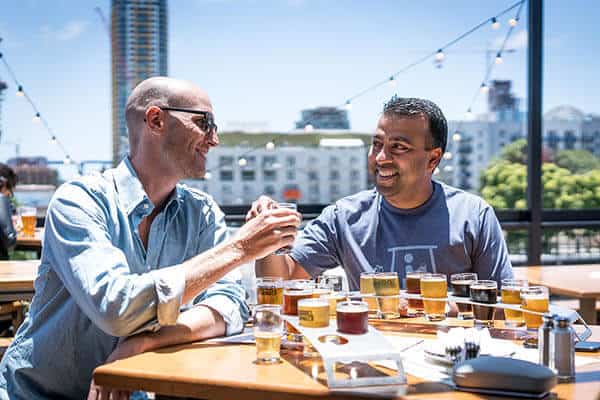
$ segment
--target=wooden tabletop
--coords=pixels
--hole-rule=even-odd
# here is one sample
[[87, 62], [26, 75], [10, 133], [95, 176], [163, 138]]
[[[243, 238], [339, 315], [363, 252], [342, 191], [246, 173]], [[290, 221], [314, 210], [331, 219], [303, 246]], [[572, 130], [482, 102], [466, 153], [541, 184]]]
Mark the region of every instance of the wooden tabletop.
[[36, 228], [34, 236], [25, 236], [20, 233], [17, 236], [17, 242], [16, 244], [17, 248], [22, 247], [26, 247], [30, 249], [37, 248], [41, 249], [42, 245], [43, 232], [43, 228]]
[[[292, 351], [283, 353], [284, 362], [274, 365], [257, 365], [253, 363], [256, 353], [254, 345], [230, 344], [192, 343], [141, 354], [99, 367], [94, 371], [94, 378], [97, 384], [128, 390], [144, 390], [166, 395], [192, 398], [261, 400], [267, 398], [275, 398], [282, 400], [335, 397], [349, 397], [349, 393], [333, 392], [327, 388], [325, 375], [319, 359], [307, 359], [302, 357], [301, 352]], [[429, 382], [408, 374], [408, 386], [390, 386], [377, 394], [390, 398], [446, 399], [505, 399], [506, 397], [485, 396], [455, 391], [450, 387], [441, 383]], [[577, 383], [560, 384], [553, 390], [560, 399], [596, 399], [600, 391], [600, 357], [598, 362], [577, 369]], [[352, 398], [373, 398], [375, 391], [370, 389], [353, 390]], [[427, 333], [385, 332], [386, 335], [418, 337], [432, 337]], [[595, 325], [593, 339], [600, 340], [600, 327]]]
[[39, 264], [39, 260], [29, 260], [27, 261], [0, 261], [0, 294], [12, 292], [28, 292], [33, 293], [34, 287], [34, 282], [36, 277]]
[[523, 267], [516, 267], [513, 269], [515, 278], [528, 280], [530, 284], [547, 286], [553, 294], [583, 298], [600, 298], [600, 265], [591, 265], [586, 265], [537, 266]]

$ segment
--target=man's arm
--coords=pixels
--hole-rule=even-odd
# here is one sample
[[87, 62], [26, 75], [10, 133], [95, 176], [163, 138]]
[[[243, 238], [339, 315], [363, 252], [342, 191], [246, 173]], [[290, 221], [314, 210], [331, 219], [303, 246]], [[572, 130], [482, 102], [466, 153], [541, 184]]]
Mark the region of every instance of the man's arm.
[[261, 259], [257, 259], [255, 263], [255, 271], [257, 277], [271, 276], [282, 277], [284, 280], [289, 279], [310, 279], [310, 276], [301, 265], [288, 255], [276, 255], [272, 254]]

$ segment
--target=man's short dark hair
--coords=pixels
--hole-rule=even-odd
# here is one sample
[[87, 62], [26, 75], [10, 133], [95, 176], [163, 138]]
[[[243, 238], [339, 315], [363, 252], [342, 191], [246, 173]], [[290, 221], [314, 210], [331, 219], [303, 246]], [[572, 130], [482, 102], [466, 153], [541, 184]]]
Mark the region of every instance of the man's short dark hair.
[[428, 120], [433, 148], [440, 147], [445, 153], [447, 142], [448, 129], [446, 119], [441, 110], [436, 104], [428, 100], [416, 98], [404, 98], [394, 95], [384, 106], [383, 115], [399, 118], [416, 118], [422, 116], [426, 116]]
[[4, 163], [0, 163], [0, 188], [6, 188], [12, 192], [17, 184], [18, 179], [13, 169]]

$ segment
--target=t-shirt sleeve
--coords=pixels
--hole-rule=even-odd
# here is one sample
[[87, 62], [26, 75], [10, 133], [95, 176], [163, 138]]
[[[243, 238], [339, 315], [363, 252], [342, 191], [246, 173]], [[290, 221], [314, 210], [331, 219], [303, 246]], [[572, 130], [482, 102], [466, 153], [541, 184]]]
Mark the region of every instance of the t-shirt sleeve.
[[476, 241], [473, 257], [473, 269], [478, 275], [479, 279], [488, 279], [497, 281], [500, 287], [501, 279], [508, 279], [513, 278], [513, 273], [508, 251], [500, 224], [491, 206], [486, 204], [480, 211], [480, 231]]
[[319, 217], [307, 224], [303, 230], [299, 232], [294, 243], [290, 256], [306, 270], [313, 278], [323, 272], [323, 270], [334, 268], [340, 265], [339, 243], [336, 220], [337, 218], [336, 206], [332, 205], [325, 208]]

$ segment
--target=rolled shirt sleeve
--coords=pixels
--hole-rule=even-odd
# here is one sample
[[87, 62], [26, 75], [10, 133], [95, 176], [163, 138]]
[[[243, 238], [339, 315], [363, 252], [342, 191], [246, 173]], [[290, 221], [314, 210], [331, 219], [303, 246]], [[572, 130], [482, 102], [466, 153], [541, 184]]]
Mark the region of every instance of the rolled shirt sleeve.
[[127, 336], [133, 334], [151, 321], [158, 319], [159, 323], [167, 325], [176, 322], [178, 315], [185, 283], [182, 268], [177, 266], [140, 274], [131, 273], [125, 254], [111, 242], [111, 228], [108, 222], [110, 217], [102, 203], [104, 199], [97, 193], [77, 183], [64, 184], [57, 192], [51, 203], [47, 213], [44, 243], [45, 256], [52, 268], [81, 309], [100, 329], [113, 336]]

